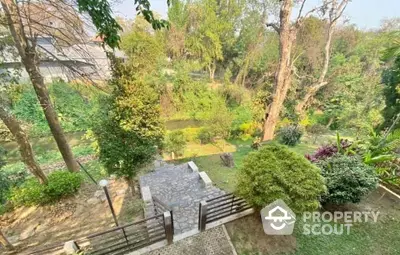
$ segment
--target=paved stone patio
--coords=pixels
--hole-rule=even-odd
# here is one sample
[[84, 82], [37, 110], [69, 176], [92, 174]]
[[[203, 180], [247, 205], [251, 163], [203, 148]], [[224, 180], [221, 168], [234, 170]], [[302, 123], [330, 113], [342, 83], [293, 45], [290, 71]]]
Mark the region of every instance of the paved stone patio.
[[173, 211], [175, 234], [179, 234], [198, 228], [198, 218], [199, 202], [208, 199], [224, 194], [223, 191], [213, 186], [206, 189], [201, 182], [197, 172], [192, 172], [188, 167], [187, 163], [184, 164], [176, 165], [176, 166], [168, 164], [158, 168], [153, 172], [143, 176], [139, 180], [141, 187], [149, 186], [152, 195], [171, 207]]
[[146, 253], [144, 255], [232, 255], [236, 254], [233, 247], [225, 233], [222, 226], [218, 226], [220, 227], [213, 228], [196, 235], [183, 239], [163, 248]]

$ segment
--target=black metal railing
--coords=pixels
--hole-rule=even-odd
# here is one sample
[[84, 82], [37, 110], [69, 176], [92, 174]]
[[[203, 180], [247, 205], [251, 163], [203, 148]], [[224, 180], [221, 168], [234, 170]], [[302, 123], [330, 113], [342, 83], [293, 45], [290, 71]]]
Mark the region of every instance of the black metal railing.
[[171, 216], [172, 230], [173, 232], [174, 230], [173, 211], [171, 207], [163, 202], [155, 196], [152, 196], [154, 206], [156, 215], [157, 214], [162, 213], [169, 211]]
[[113, 228], [109, 230], [87, 236], [85, 239], [81, 240], [81, 242], [89, 241], [91, 244], [84, 249], [85, 254], [98, 255], [104, 255], [109, 254], [116, 255], [121, 254], [138, 249], [166, 239], [167, 235], [164, 214], [158, 214], [154, 216], [144, 219], [140, 221]]
[[206, 224], [212, 223], [227, 217], [247, 210], [253, 208], [242, 198], [237, 197], [233, 194], [229, 193], [211, 199], [200, 202], [199, 207], [199, 230], [203, 231], [206, 227]]
[[38, 249], [35, 249], [27, 253], [29, 255], [40, 255], [55, 254], [59, 254], [63, 253], [64, 245], [64, 243], [58, 243], [56, 244], [52, 244], [43, 246]]

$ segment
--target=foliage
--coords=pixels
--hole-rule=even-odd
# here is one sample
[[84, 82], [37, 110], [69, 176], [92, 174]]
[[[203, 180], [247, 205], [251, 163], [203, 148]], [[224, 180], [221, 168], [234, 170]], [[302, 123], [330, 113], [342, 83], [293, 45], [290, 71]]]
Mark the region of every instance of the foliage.
[[40, 205], [49, 203], [57, 201], [62, 198], [70, 196], [76, 193], [79, 189], [81, 185], [82, 180], [82, 176], [78, 173], [73, 173], [66, 171], [56, 171], [48, 174], [48, 181], [49, 181], [47, 185], [41, 185], [36, 179], [32, 178], [27, 179], [25, 182], [18, 187], [13, 188], [11, 191], [10, 199], [14, 205], [19, 206], [23, 206]]
[[320, 135], [326, 133], [328, 131], [326, 127], [327, 126], [325, 126], [321, 124], [318, 123], [307, 126], [306, 129], [307, 133], [311, 134], [312, 135]]
[[122, 35], [120, 44], [121, 48], [127, 56], [129, 64], [136, 70], [136, 75], [148, 75], [154, 73], [154, 72], [159, 64], [166, 59], [164, 52], [164, 46], [163, 41], [159, 34], [159, 32], [155, 31], [148, 27], [148, 24], [140, 18], [136, 18], [134, 22], [130, 31]]
[[[381, 128], [387, 128], [391, 125], [393, 121], [400, 112], [400, 106], [399, 102], [400, 96], [400, 86], [399, 88], [400, 80], [400, 55], [393, 61], [393, 64], [385, 70], [382, 75], [382, 79], [385, 86], [383, 91], [385, 98], [386, 107], [383, 110], [384, 123], [383, 123]], [[399, 127], [398, 123], [395, 127]]]
[[6, 200], [8, 196], [9, 192], [12, 187], [16, 187], [23, 183], [28, 175], [27, 171], [18, 169], [19, 170], [15, 170], [11, 171], [9, 170], [7, 171], [3, 169], [0, 169], [0, 204], [4, 203]]
[[227, 107], [223, 105], [222, 107], [218, 108], [214, 108], [212, 112], [210, 114], [209, 119], [205, 122], [206, 126], [213, 135], [215, 137], [217, 137], [225, 139], [229, 138], [230, 134], [230, 129], [232, 122], [232, 115]]
[[160, 119], [159, 98], [157, 94], [149, 84], [136, 77], [131, 67], [115, 61], [113, 78], [111, 84], [114, 88], [112, 95], [104, 100], [103, 104], [104, 106], [93, 119], [93, 132], [98, 144], [99, 150], [99, 159], [105, 166], [109, 174], [116, 174], [117, 176], [124, 177], [131, 181], [140, 169], [152, 161], [157, 151], [156, 146], [161, 146], [164, 133], [164, 129]]
[[296, 153], [289, 151], [287, 147], [273, 143], [268, 143], [256, 152], [252, 152], [244, 159], [243, 166], [239, 169], [237, 193], [248, 201], [249, 203], [258, 208], [262, 208], [277, 199], [283, 199], [291, 209], [298, 213], [317, 209], [319, 205], [318, 199], [325, 191], [324, 181], [318, 168]]
[[346, 139], [340, 139], [339, 143], [331, 144], [324, 145], [318, 148], [314, 154], [309, 155], [309, 154], [305, 155], [306, 158], [312, 162], [317, 162], [321, 160], [324, 160], [333, 156], [339, 153], [340, 154], [341, 153], [346, 154], [352, 147], [353, 143], [352, 143]]
[[1, 145], [0, 147], [0, 170], [6, 163], [6, 158], [5, 158], [7, 154], [7, 152]]
[[199, 131], [197, 139], [198, 138], [200, 140], [201, 144], [207, 144], [212, 142], [214, 137], [214, 133], [208, 128], [203, 128]]
[[[62, 127], [66, 132], [86, 130], [89, 126], [89, 117], [92, 113], [98, 107], [96, 98], [102, 93], [95, 89], [90, 90], [85, 88], [85, 85], [75, 86], [74, 84], [61, 82], [56, 82], [49, 85], [49, 91], [50, 97], [57, 112]], [[48, 125], [36, 95], [31, 86], [20, 85], [22, 86], [16, 86], [12, 92], [12, 102], [13, 100], [12, 110], [16, 117], [32, 126], [28, 133], [31, 135], [46, 135], [50, 133]]]
[[202, 128], [184, 128], [186, 129], [181, 129], [182, 133], [183, 132], [186, 142], [194, 142], [198, 140], [199, 133]]
[[237, 107], [232, 111], [233, 119], [231, 127], [230, 126], [231, 132], [231, 136], [234, 137], [238, 137], [244, 140], [246, 140], [253, 136], [255, 134], [257, 127], [257, 123], [253, 121], [254, 117], [253, 109], [247, 105], [243, 104], [238, 107]]
[[[147, 0], [135, 0], [134, 3], [137, 4], [136, 10], [138, 15], [142, 14], [146, 20], [147, 21], [152, 25], [153, 29], [160, 29], [165, 27], [169, 27], [169, 22], [163, 19], [156, 19], [151, 9], [150, 8], [150, 2]], [[171, 0], [167, 0], [167, 4], [169, 5]]]
[[78, 191], [82, 182], [82, 176], [78, 173], [73, 173], [65, 171], [54, 171], [48, 175], [49, 182], [46, 186], [45, 191], [50, 201], [56, 201], [63, 197], [72, 195]]
[[166, 152], [177, 154], [175, 155], [179, 156], [183, 155], [186, 145], [186, 139], [183, 131], [179, 130], [175, 131], [173, 131], [167, 134], [167, 136], [164, 143], [164, 148]]
[[397, 129], [389, 133], [380, 134], [372, 130], [370, 134], [366, 139], [359, 142], [360, 152], [363, 158], [364, 163], [369, 165], [374, 166], [377, 172], [383, 180], [396, 184], [396, 180], [399, 180], [400, 166], [398, 160], [398, 148], [400, 148], [400, 130]]
[[317, 162], [317, 164], [322, 170], [322, 174], [326, 181], [326, 185], [328, 190], [327, 194], [323, 195], [321, 199], [323, 203], [340, 204], [344, 204], [348, 202], [357, 203], [365, 196], [377, 187], [378, 183], [378, 178], [373, 168], [363, 163], [359, 157], [336, 154], [336, 155]]
[[278, 133], [279, 139], [279, 141], [283, 144], [290, 146], [294, 146], [300, 142], [300, 139], [303, 134], [303, 132], [299, 126], [297, 125], [288, 125], [279, 129]]
[[119, 35], [119, 31], [122, 29], [112, 15], [112, 11], [109, 2], [106, 0], [95, 0], [97, 1], [89, 0], [77, 0], [78, 6], [80, 12], [87, 12], [91, 18], [92, 22], [95, 26], [106, 44], [112, 48], [117, 48], [120, 39]]

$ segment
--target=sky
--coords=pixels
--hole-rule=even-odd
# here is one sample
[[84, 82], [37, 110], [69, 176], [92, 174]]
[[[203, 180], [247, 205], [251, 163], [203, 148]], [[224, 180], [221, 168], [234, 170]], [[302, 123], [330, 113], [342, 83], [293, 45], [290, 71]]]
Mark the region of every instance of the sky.
[[[344, 14], [351, 24], [356, 24], [361, 29], [374, 29], [379, 27], [383, 19], [388, 18], [400, 17], [400, 0], [353, 0], [349, 4]], [[127, 18], [133, 18], [135, 14], [134, 0], [117, 0], [112, 5], [115, 15]], [[166, 18], [167, 8], [166, 0], [150, 0], [151, 5], [153, 10]], [[310, 9], [316, 6], [322, 0], [307, 0], [306, 8]]]

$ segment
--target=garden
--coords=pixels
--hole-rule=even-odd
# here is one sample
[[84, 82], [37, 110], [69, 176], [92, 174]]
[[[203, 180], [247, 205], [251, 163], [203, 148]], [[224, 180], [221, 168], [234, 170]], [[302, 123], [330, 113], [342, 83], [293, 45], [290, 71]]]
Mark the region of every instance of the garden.
[[[56, 76], [46, 85], [43, 79], [31, 79], [28, 83], [19, 82], [17, 74], [5, 72], [0, 89], [0, 232], [1, 253], [5, 249], [16, 252], [79, 237], [114, 226], [104, 193], [97, 183], [102, 179], [108, 179], [111, 196], [119, 223], [127, 223], [143, 218], [143, 203], [139, 196], [138, 177], [155, 169], [161, 160], [176, 164], [191, 161], [208, 174], [214, 185], [243, 198], [256, 209], [256, 213], [225, 225], [239, 254], [365, 254], [400, 254], [400, 207], [395, 193], [400, 194], [400, 109], [399, 105], [400, 39], [398, 20], [386, 21], [376, 30], [361, 29], [347, 23], [339, 23], [349, 0], [323, 1], [314, 14], [291, 19], [290, 15], [278, 15], [291, 12], [294, 5], [292, 0], [270, 1], [219, 1], [209, 0], [189, 1], [173, 0], [168, 10], [168, 20], [158, 20], [146, 0], [134, 2], [143, 13], [134, 19], [114, 18], [107, 2], [78, 0], [75, 12], [85, 12], [93, 21], [105, 48], [121, 48], [124, 58], [108, 51], [110, 77], [100, 84], [88, 81], [65, 81]], [[264, 235], [258, 211], [277, 199], [283, 199], [298, 216], [305, 212], [362, 211], [380, 211], [379, 221], [354, 224], [348, 236], [303, 235], [303, 226], [309, 222], [297, 221], [293, 235], [281, 237]], [[24, 43], [15, 43], [27, 36], [24, 29], [15, 29], [16, 23], [8, 23], [1, 41], [5, 47], [16, 47]], [[266, 13], [271, 13], [279, 20], [265, 26]], [[15, 54], [26, 60], [33, 56], [20, 49]], [[34, 66], [28, 70], [40, 70], [34, 58], [29, 62]], [[36, 45], [24, 42], [32, 52], [36, 52]], [[2, 8], [9, 13], [19, 8]], [[301, 12], [304, 6], [295, 0], [297, 6]], [[23, 33], [18, 36], [8, 30]], [[62, 19], [52, 23], [66, 23]]]

